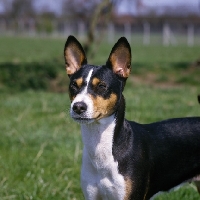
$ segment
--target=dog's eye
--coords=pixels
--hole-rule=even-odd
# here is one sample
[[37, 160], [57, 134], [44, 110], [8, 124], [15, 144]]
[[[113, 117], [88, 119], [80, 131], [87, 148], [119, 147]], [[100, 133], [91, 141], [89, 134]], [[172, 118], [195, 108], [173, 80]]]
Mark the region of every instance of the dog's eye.
[[73, 81], [70, 86], [71, 89], [76, 90], [78, 89], [78, 86], [76, 82], [74, 81]]
[[107, 88], [107, 87], [106, 83], [102, 82], [100, 82], [97, 87], [98, 87], [98, 89], [102, 90], [106, 90]]

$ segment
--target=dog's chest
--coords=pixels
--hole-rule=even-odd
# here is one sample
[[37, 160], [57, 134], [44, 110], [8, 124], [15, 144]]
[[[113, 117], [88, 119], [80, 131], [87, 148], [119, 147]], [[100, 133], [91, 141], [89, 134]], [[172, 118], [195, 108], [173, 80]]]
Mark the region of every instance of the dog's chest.
[[103, 124], [99, 125], [90, 125], [86, 127], [82, 127], [83, 141], [84, 145], [82, 167], [82, 187], [86, 193], [94, 195], [92, 198], [100, 197], [104, 199], [123, 199], [125, 194], [125, 184], [124, 177], [119, 173], [118, 168], [118, 163], [114, 159], [112, 152], [112, 146], [115, 123], [113, 119], [109, 125]]

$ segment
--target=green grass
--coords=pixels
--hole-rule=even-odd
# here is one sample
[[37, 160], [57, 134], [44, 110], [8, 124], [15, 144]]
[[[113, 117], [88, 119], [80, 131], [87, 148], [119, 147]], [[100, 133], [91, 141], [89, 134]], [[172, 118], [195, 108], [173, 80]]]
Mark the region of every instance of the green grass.
[[[67, 92], [63, 93], [54, 93], [42, 91], [36, 92], [31, 90], [27, 90], [23, 92], [4, 91], [0, 95], [0, 175], [0, 199], [33, 200], [55, 200], [60, 199], [79, 200], [84, 199], [80, 187], [80, 173], [82, 146], [80, 130], [79, 125], [72, 121], [69, 115], [69, 108], [70, 104]], [[197, 94], [200, 94], [200, 86], [199, 82], [200, 72], [199, 68], [191, 67], [190, 64], [200, 57], [199, 47], [188, 48], [184, 46], [169, 47], [155, 46], [144, 47], [138, 44], [132, 47], [133, 57], [133, 66], [132, 75], [128, 80], [124, 93], [127, 102], [126, 111], [126, 116], [128, 119], [143, 123], [147, 123], [168, 118], [200, 115], [200, 107], [197, 101]], [[12, 63], [49, 62], [53, 62], [58, 61], [58, 64], [62, 63], [64, 39], [18, 38], [0, 37], [0, 61], [2, 64], [8, 62]], [[169, 193], [164, 193], [154, 198], [157, 200], [195, 200], [200, 198], [197, 193], [193, 185], [187, 184], [179, 189]], [[88, 59], [98, 64], [104, 63], [111, 49], [111, 45], [106, 46], [105, 43], [99, 45], [98, 52], [93, 59]], [[63, 64], [63, 75], [65, 69]]]
[[34, 38], [14, 37], [0, 37], [0, 45], [1, 43], [0, 52], [0, 62], [12, 62], [16, 63], [25, 62], [37, 62], [46, 61], [54, 59], [61, 59], [63, 56], [64, 44], [65, 40], [63, 39], [38, 38]]
[[1, 95], [0, 100], [1, 123], [0, 126], [1, 133], [0, 150], [0, 179], [0, 199], [15, 195], [15, 199], [74, 199], [72, 198], [80, 199], [81, 196], [79, 186], [79, 171], [81, 148], [80, 134], [77, 133], [78, 126], [70, 120], [68, 113], [69, 102], [67, 94], [54, 94], [42, 92], [40, 93], [28, 92], [13, 95], [9, 94]]

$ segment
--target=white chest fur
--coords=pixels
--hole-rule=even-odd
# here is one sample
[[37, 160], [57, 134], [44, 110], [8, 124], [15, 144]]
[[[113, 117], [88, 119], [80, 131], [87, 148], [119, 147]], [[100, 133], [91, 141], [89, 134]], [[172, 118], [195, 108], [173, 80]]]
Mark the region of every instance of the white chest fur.
[[112, 146], [115, 123], [114, 115], [106, 118], [102, 119], [97, 123], [87, 124], [81, 124], [82, 137], [84, 145], [83, 154], [82, 166], [81, 179], [81, 183], [84, 194], [86, 199], [91, 200], [103, 199], [104, 200], [120, 200], [124, 199], [125, 193], [125, 182], [123, 177], [118, 171], [118, 163], [114, 161], [112, 153]]

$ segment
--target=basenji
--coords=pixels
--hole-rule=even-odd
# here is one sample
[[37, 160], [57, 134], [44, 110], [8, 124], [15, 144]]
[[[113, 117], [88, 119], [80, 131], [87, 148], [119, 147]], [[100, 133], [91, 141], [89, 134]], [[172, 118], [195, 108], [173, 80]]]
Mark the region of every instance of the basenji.
[[82, 140], [84, 145], [82, 158], [81, 185], [85, 199], [90, 200], [95, 200], [99, 199], [108, 200], [147, 200], [160, 191], [166, 191], [200, 174], [200, 117], [176, 118], [148, 124], [140, 124], [133, 121], [126, 120], [124, 116], [125, 112], [125, 100], [122, 93], [124, 89], [126, 81], [131, 71], [131, 49], [129, 44], [125, 37], [121, 37], [114, 46], [105, 65], [99, 66], [87, 64], [87, 59], [84, 51], [78, 40], [73, 36], [69, 36], [65, 44], [64, 51], [64, 55], [67, 73], [70, 79], [69, 90], [69, 94], [71, 102], [70, 114], [73, 119], [81, 125]]

